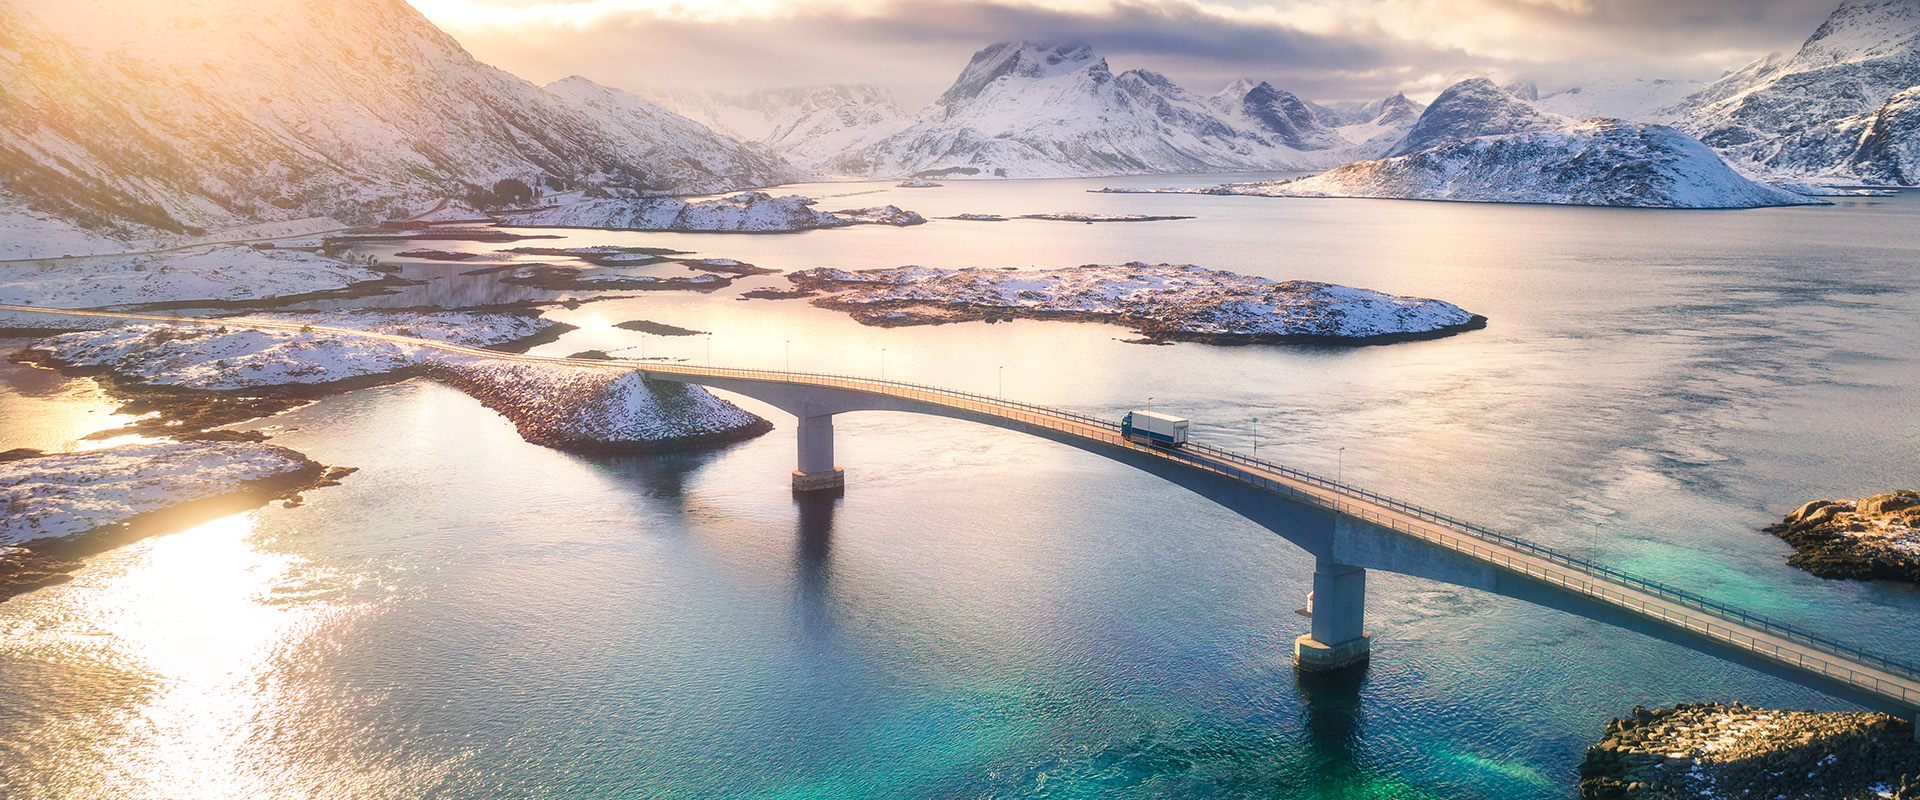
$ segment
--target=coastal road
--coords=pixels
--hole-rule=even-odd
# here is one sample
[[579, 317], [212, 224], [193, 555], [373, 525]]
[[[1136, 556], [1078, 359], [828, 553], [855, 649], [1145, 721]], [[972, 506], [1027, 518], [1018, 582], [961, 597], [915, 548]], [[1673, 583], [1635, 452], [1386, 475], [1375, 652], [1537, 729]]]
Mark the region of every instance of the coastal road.
[[1661, 627], [1678, 637], [1662, 637], [1722, 657], [1731, 650], [1783, 677], [1911, 719], [1920, 711], [1920, 668], [1686, 592], [1315, 475], [1197, 442], [1176, 450], [1139, 444], [1123, 438], [1116, 422], [1059, 410], [941, 388], [856, 376], [680, 365], [640, 360], [561, 358], [508, 353], [406, 336], [295, 322], [232, 317], [210, 319], [96, 311], [75, 311], [0, 305], [0, 311], [111, 318], [120, 320], [314, 333], [388, 341], [479, 359], [637, 372], [658, 380], [727, 386], [752, 383], [889, 398], [893, 407], [960, 417], [1030, 432], [1041, 429], [1057, 439], [1162, 462], [1175, 469], [1198, 471], [1413, 540]]

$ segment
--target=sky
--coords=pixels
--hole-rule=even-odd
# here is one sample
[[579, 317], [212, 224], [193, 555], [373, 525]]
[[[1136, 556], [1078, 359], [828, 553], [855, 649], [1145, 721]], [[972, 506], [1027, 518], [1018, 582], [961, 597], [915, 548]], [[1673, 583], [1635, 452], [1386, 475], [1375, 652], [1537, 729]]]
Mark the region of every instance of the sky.
[[829, 83], [868, 83], [888, 88], [910, 113], [944, 90], [976, 50], [996, 41], [1020, 39], [1092, 44], [1116, 72], [1136, 67], [1164, 73], [1195, 92], [1212, 93], [1238, 77], [1250, 77], [1319, 101], [1375, 99], [1400, 90], [1423, 101], [1457, 80], [1477, 75], [1534, 80], [1545, 91], [1607, 79], [1678, 78], [1709, 80], [1771, 51], [1794, 51], [1838, 4], [1836, 0], [757, 0], [408, 0], [482, 60], [541, 84], [576, 74], [633, 92], [659, 88], [736, 91]]

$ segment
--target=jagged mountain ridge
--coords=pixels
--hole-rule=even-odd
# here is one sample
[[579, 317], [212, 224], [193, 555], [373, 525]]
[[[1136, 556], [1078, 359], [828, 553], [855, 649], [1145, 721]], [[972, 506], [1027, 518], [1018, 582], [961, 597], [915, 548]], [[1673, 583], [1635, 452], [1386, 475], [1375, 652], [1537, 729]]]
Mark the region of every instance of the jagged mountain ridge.
[[978, 51], [946, 92], [917, 115], [910, 126], [832, 163], [837, 172], [883, 177], [920, 173], [1018, 177], [1058, 177], [1172, 172], [1311, 169], [1348, 161], [1349, 143], [1315, 117], [1303, 102], [1268, 85], [1246, 83], [1238, 96], [1200, 97], [1155, 72], [1132, 70], [1115, 75], [1089, 46], [1002, 42]]
[[1401, 156], [1451, 142], [1486, 136], [1554, 129], [1565, 125], [1571, 120], [1538, 110], [1527, 100], [1517, 97], [1487, 78], [1472, 78], [1457, 83], [1443, 91], [1421, 114], [1418, 120], [1401, 140], [1385, 153], [1387, 157]]
[[1685, 129], [1730, 158], [1760, 171], [1810, 177], [1851, 178], [1911, 184], [1920, 178], [1894, 154], [1914, 144], [1900, 139], [1911, 127], [1896, 123], [1911, 115], [1911, 98], [1895, 99], [1920, 84], [1920, 0], [1845, 0], [1793, 56], [1769, 55], [1723, 78], [1669, 110]]
[[1398, 157], [1345, 165], [1313, 177], [1235, 193], [1309, 197], [1351, 197], [1670, 208], [1741, 208], [1824, 203], [1750, 180], [1728, 167], [1711, 149], [1671, 127], [1604, 119], [1594, 119], [1560, 128], [1484, 136], [1446, 143]]
[[[535, 85], [479, 62], [402, 0], [158, 0], [132, 5], [106, 0], [14, 0], [0, 7], [0, 188], [34, 208], [92, 226], [147, 226], [169, 230], [321, 215], [364, 221], [395, 206], [415, 206], [505, 178], [554, 176], [571, 181], [685, 192], [709, 192], [790, 180], [796, 172], [697, 126], [610, 134], [608, 129]], [[698, 159], [663, 153], [701, 151]]]

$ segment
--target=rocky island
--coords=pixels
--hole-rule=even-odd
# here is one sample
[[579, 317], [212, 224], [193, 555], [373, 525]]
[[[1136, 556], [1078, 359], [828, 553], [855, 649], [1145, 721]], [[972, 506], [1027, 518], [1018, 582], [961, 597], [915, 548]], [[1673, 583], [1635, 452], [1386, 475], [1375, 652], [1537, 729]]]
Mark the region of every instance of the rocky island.
[[1793, 545], [1798, 551], [1787, 559], [1788, 563], [1825, 579], [1885, 579], [1920, 583], [1920, 493], [1904, 490], [1853, 500], [1816, 500], [1803, 505], [1766, 530]]
[[1440, 300], [1395, 296], [1369, 290], [1305, 281], [1278, 281], [1189, 265], [1131, 263], [1119, 265], [1090, 265], [1061, 269], [943, 269], [915, 266], [857, 271], [818, 267], [788, 274], [798, 289], [830, 294], [811, 301], [816, 305], [847, 312], [864, 324], [886, 327], [1027, 318], [1104, 322], [1134, 327], [1149, 341], [1191, 341], [1217, 344], [1296, 343], [1372, 344], [1440, 337], [1485, 326], [1486, 319]]
[[1350, 163], [1315, 176], [1292, 180], [1227, 184], [1204, 188], [1112, 191], [1287, 197], [1398, 199], [1680, 209], [1734, 209], [1800, 205], [1827, 205], [1827, 201], [1755, 182], [1734, 171], [1711, 149], [1671, 127], [1594, 118], [1575, 125], [1453, 141], [1398, 157]]
[[825, 212], [812, 208], [816, 200], [795, 195], [774, 197], [762, 192], [748, 192], [706, 201], [689, 201], [668, 197], [587, 200], [579, 203], [505, 216], [504, 223], [516, 227], [559, 227], [649, 231], [764, 233], [791, 232], [865, 224], [904, 226], [926, 222], [920, 214], [891, 206]]
[[1830, 800], [1920, 800], [1920, 744], [1914, 741], [1913, 724], [1884, 714], [1765, 710], [1737, 704], [1699, 703], [1657, 709], [1635, 708], [1630, 716], [1608, 722], [1603, 741], [1591, 748], [1580, 768], [1582, 800], [1666, 800], [1670, 798], [1820, 798]]
[[[620, 382], [618, 370], [587, 370], [601, 375], [587, 376], [577, 365], [525, 363], [505, 366], [491, 359], [430, 347], [423, 340], [507, 350], [549, 337], [557, 323], [522, 314], [356, 312], [274, 318], [322, 327], [265, 330], [217, 325], [134, 325], [57, 335], [34, 342], [14, 360], [100, 377], [116, 395], [138, 402], [174, 401], [160, 406], [277, 412], [327, 394], [424, 376], [455, 385], [508, 417], [535, 443], [583, 452], [640, 451], [747, 438], [767, 431], [768, 423], [696, 387], [650, 382]], [[225, 426], [260, 414], [201, 414], [196, 416]], [[154, 421], [184, 433], [196, 429], [178, 418]], [[326, 328], [347, 328], [373, 335], [356, 335]]]
[[154, 534], [173, 530], [329, 483], [349, 470], [331, 470], [292, 450], [256, 442], [193, 441], [142, 443], [84, 452], [26, 457], [0, 464], [0, 601], [38, 587], [64, 582], [84, 557]]

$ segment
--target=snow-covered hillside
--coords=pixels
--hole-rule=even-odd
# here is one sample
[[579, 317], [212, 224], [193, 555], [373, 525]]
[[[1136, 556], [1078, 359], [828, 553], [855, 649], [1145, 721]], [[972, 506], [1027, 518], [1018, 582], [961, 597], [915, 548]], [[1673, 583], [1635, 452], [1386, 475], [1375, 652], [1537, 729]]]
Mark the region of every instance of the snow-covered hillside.
[[1346, 165], [1317, 176], [1294, 181], [1220, 186], [1212, 193], [1302, 197], [1349, 197], [1668, 208], [1737, 208], [1813, 204], [1826, 202], [1750, 181], [1726, 165], [1711, 149], [1671, 127], [1596, 119], [1558, 129], [1482, 137], [1443, 145], [1404, 156]]
[[1404, 138], [1386, 152], [1388, 156], [1404, 155], [1451, 142], [1485, 136], [1553, 129], [1569, 123], [1566, 118], [1542, 112], [1486, 78], [1473, 78], [1458, 83], [1443, 91], [1423, 112]]
[[167, 230], [329, 215], [356, 222], [511, 177], [529, 182], [547, 175], [567, 180], [686, 192], [737, 189], [786, 179], [733, 142], [693, 125], [608, 133], [608, 127], [530, 83], [479, 62], [402, 0], [146, 0], [13, 0], [0, 9], [0, 187], [40, 210], [91, 226], [151, 226]]
[[1051, 177], [1178, 172], [1319, 168], [1349, 160], [1339, 137], [1314, 120], [1296, 115], [1291, 98], [1268, 87], [1250, 86], [1237, 98], [1208, 98], [1189, 93], [1160, 74], [1139, 70], [1116, 74], [1087, 46], [1004, 42], [979, 50], [948, 91], [917, 116], [911, 126], [828, 165], [836, 172], [896, 178], [914, 173], [991, 177]]
[[1635, 79], [1618, 81], [1598, 81], [1552, 92], [1540, 97], [1533, 105], [1544, 111], [1577, 120], [1605, 117], [1631, 121], [1667, 124], [1672, 121], [1667, 110], [1676, 103], [1704, 88], [1705, 84], [1699, 81], [1670, 79]]
[[1328, 106], [1314, 106], [1316, 116], [1357, 147], [1353, 152], [1354, 159], [1367, 159], [1380, 157], [1404, 139], [1427, 107], [1397, 93], [1384, 99], [1368, 103], [1339, 103]]
[[740, 141], [761, 145], [804, 169], [826, 169], [832, 161], [906, 127], [912, 119], [899, 109], [890, 93], [878, 87], [862, 85], [827, 85], [763, 90], [741, 94], [665, 90], [653, 91], [649, 95], [663, 106]]
[[1915, 126], [1898, 122], [1912, 115], [1910, 89], [1920, 86], [1920, 0], [1846, 0], [1792, 57], [1769, 56], [1719, 80], [1670, 110], [1684, 128], [1735, 161], [1765, 172], [1808, 177], [1851, 178], [1907, 184], [1920, 182], [1910, 157], [1903, 162], [1897, 153], [1913, 153]]
[[759, 186], [791, 182], [804, 178], [804, 173], [765, 149], [743, 145], [719, 136], [701, 124], [674, 113], [638, 95], [603, 86], [579, 75], [546, 85], [545, 90], [576, 111], [596, 129], [601, 139], [619, 152], [631, 154], [645, 162], [689, 174], [704, 174], [707, 185], [736, 187]]

